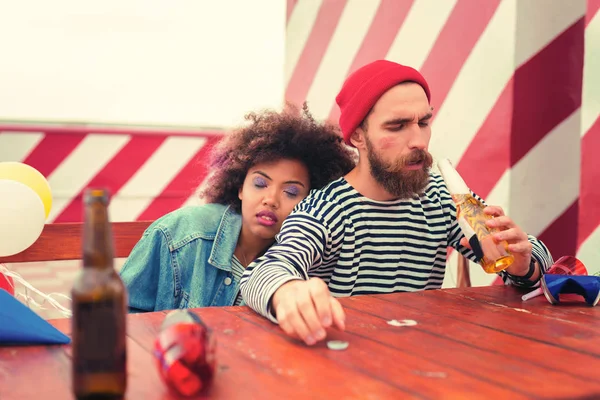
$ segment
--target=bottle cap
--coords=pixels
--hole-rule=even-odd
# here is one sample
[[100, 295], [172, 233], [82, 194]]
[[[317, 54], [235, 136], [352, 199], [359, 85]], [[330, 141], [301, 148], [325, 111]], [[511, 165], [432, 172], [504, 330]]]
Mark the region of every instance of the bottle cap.
[[83, 200], [84, 199], [84, 204], [88, 204], [94, 201], [99, 201], [104, 204], [108, 204], [110, 196], [109, 191], [103, 188], [95, 188], [89, 187], [84, 190]]

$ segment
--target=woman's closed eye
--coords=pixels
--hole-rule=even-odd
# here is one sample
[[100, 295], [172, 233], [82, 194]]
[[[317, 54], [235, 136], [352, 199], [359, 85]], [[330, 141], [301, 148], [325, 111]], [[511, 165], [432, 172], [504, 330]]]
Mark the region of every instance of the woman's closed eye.
[[267, 181], [263, 178], [259, 177], [255, 177], [257, 178], [254, 178], [253, 183], [256, 188], [264, 188], [268, 186]]
[[300, 192], [299, 188], [295, 186], [292, 186], [285, 188], [284, 191], [290, 198], [297, 198]]

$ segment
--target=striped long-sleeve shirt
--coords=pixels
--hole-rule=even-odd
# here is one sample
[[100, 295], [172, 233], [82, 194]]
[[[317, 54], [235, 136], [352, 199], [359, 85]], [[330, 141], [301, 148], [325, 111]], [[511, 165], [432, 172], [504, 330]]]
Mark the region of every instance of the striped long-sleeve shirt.
[[[423, 195], [417, 198], [388, 201], [375, 201], [361, 195], [342, 177], [320, 190], [314, 190], [298, 204], [283, 224], [275, 244], [261, 257], [248, 266], [241, 281], [241, 290], [245, 303], [262, 315], [276, 322], [269, 308], [270, 298], [283, 283], [296, 279], [321, 278], [327, 283], [332, 296], [339, 297], [364, 294], [427, 290], [441, 288], [444, 278], [448, 245], [453, 247], [470, 259], [476, 261], [474, 254], [458, 243], [463, 236], [456, 219], [456, 207], [441, 176], [430, 172], [430, 181]], [[529, 235], [529, 239], [533, 246], [533, 256], [545, 271], [553, 262], [549, 251], [542, 242]], [[520, 283], [501, 272], [505, 282], [515, 284]]]

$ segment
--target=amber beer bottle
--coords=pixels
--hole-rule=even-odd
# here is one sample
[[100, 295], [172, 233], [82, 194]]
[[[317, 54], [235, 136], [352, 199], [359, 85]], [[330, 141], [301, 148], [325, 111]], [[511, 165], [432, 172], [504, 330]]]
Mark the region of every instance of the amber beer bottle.
[[76, 278], [71, 292], [72, 302], [72, 389], [77, 399], [119, 399], [124, 397], [127, 383], [126, 356], [126, 334], [127, 294], [123, 282], [114, 268], [114, 254], [112, 233], [108, 213], [108, 191], [101, 189], [87, 189], [84, 194], [83, 267]]
[[458, 223], [485, 272], [490, 273], [496, 273], [509, 267], [514, 262], [514, 257], [508, 250], [508, 245], [506, 241], [497, 242], [492, 235], [499, 229], [487, 227], [486, 221], [493, 217], [483, 212], [484, 206], [479, 200], [475, 198], [462, 178], [447, 158], [438, 162], [438, 167], [447, 186], [451, 196], [456, 205]]

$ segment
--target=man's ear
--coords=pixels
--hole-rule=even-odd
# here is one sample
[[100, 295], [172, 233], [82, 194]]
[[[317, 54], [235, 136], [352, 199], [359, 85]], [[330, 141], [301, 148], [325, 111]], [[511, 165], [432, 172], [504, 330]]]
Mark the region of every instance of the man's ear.
[[243, 186], [239, 188], [238, 192], [238, 196], [239, 200], [242, 200], [242, 192]]
[[358, 127], [352, 134], [350, 138], [350, 142], [358, 149], [362, 149], [364, 150], [366, 148], [365, 137], [366, 132], [364, 131], [362, 127]]

